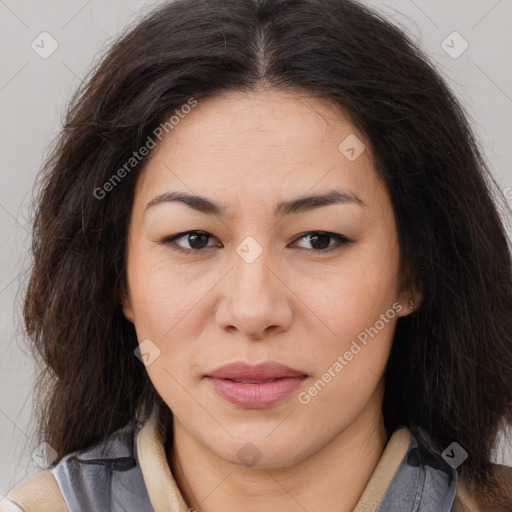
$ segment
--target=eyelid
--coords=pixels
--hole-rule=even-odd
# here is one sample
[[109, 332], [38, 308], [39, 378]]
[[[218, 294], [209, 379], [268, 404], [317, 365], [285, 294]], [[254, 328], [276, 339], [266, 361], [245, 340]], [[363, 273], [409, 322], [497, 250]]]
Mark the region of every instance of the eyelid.
[[[341, 234], [322, 230], [310, 230], [295, 237], [294, 242], [299, 241], [309, 235], [316, 234], [328, 235], [329, 236], [338, 242], [324, 249], [313, 249], [299, 248], [310, 253], [321, 254], [327, 253], [340, 248], [355, 241]], [[181, 252], [187, 254], [205, 252], [206, 249], [210, 249], [215, 247], [215, 245], [207, 246], [201, 249], [187, 249], [180, 246], [175, 243], [175, 240], [179, 239], [187, 235], [194, 234], [201, 234], [206, 235], [210, 238], [217, 238], [208, 232], [200, 230], [190, 230], [165, 237], [160, 243], [167, 245], [173, 250], [177, 252]]]
[[310, 249], [301, 248], [302, 250], [318, 254], [326, 253], [340, 248], [343, 246], [355, 241], [341, 234], [328, 231], [318, 230], [314, 230], [312, 231], [308, 231], [296, 237], [295, 240], [298, 241], [312, 234], [319, 234], [326, 235], [333, 239], [334, 239], [338, 242], [334, 244], [325, 249], [320, 250]]
[[202, 249], [187, 249], [180, 246], [175, 243], [175, 240], [179, 239], [187, 235], [194, 234], [201, 234], [206, 235], [210, 238], [217, 238], [211, 234], [205, 231], [199, 230], [191, 230], [179, 233], [165, 237], [161, 242], [162, 244], [167, 245], [173, 250], [177, 252], [182, 252], [187, 254], [195, 252], [196, 253], [204, 252], [204, 251], [213, 247], [215, 246], [207, 246]]

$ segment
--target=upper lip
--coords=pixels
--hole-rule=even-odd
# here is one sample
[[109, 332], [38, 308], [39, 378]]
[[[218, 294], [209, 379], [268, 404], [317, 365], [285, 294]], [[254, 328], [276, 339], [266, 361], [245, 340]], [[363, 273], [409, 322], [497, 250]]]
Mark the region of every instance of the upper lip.
[[235, 362], [224, 365], [209, 373], [205, 376], [222, 379], [259, 380], [264, 380], [289, 377], [306, 377], [307, 375], [303, 372], [284, 365], [274, 361], [270, 361], [257, 364], [251, 364], [243, 362]]

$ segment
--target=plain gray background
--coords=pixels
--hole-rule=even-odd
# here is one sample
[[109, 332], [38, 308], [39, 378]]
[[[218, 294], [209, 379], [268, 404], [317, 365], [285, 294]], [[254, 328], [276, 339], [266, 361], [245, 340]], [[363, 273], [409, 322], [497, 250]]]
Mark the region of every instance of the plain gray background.
[[[35, 372], [31, 356], [26, 347], [21, 326], [21, 308], [25, 278], [23, 273], [29, 264], [30, 220], [33, 184], [47, 153], [49, 144], [60, 129], [65, 104], [86, 73], [123, 27], [160, 2], [137, 0], [0, 0], [0, 41], [1, 47], [0, 86], [0, 139], [2, 163], [0, 169], [0, 325], [2, 336], [0, 343], [0, 498], [21, 479], [41, 469], [30, 457], [35, 446], [31, 436], [33, 412], [32, 386]], [[512, 75], [508, 55], [512, 46], [512, 0], [372, 0], [366, 2], [403, 27], [431, 58], [463, 103], [495, 177], [512, 206], [512, 127]], [[45, 30], [58, 42], [58, 49], [44, 60], [30, 46]], [[512, 446], [504, 440], [495, 460], [512, 466]]]

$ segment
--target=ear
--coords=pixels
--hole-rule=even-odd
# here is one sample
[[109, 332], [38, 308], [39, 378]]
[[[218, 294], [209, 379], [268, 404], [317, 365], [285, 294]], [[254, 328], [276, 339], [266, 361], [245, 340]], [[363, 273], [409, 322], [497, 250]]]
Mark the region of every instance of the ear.
[[402, 291], [398, 300], [402, 307], [397, 314], [398, 317], [404, 317], [410, 314], [415, 312], [420, 306], [423, 299], [423, 295], [421, 291], [414, 288], [407, 288]]
[[130, 297], [125, 285], [124, 284], [121, 288], [119, 295], [119, 301], [121, 305], [123, 313], [125, 317], [129, 322], [134, 323], [134, 314], [132, 306]]
[[125, 317], [129, 322], [134, 323], [134, 315], [130, 300], [127, 296], [123, 296], [121, 300], [122, 307], [123, 313]]

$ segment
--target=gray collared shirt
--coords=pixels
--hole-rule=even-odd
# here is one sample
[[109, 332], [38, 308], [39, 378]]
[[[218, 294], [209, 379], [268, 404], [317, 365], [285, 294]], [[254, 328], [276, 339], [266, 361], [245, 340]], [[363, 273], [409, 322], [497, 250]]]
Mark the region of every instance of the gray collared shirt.
[[[137, 429], [129, 425], [113, 433], [106, 442], [67, 455], [51, 470], [58, 484], [68, 509], [72, 512], [84, 511], [91, 512], [153, 512], [152, 507], [137, 454]], [[378, 507], [376, 512], [451, 512], [455, 495], [458, 475], [456, 471], [429, 453], [411, 432], [408, 449], [399, 466]], [[422, 435], [428, 439], [426, 433], [422, 430]]]

